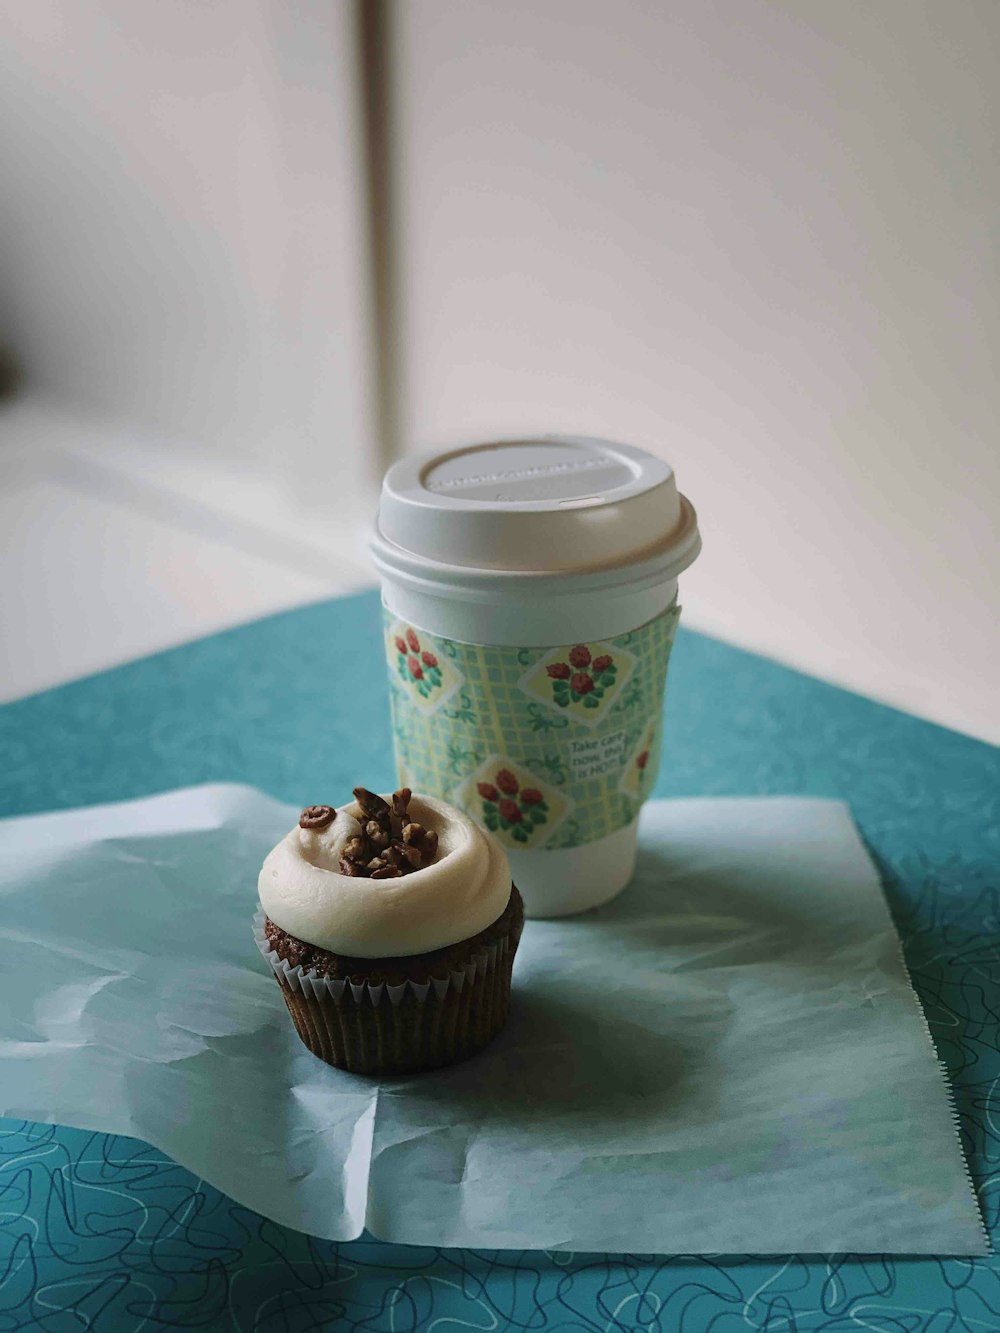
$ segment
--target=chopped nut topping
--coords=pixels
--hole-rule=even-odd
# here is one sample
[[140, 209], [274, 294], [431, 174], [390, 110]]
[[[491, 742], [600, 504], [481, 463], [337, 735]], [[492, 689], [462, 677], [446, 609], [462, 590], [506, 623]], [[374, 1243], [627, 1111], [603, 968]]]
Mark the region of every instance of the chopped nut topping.
[[[363, 832], [346, 839], [339, 863], [341, 873], [347, 876], [380, 879], [396, 878], [429, 865], [437, 855], [438, 834], [409, 819], [408, 809], [412, 794], [409, 788], [402, 788], [393, 793], [390, 802], [363, 787], [356, 787], [354, 794], [362, 813]], [[332, 807], [312, 806], [303, 811], [299, 824], [304, 828], [325, 828], [336, 816]]]

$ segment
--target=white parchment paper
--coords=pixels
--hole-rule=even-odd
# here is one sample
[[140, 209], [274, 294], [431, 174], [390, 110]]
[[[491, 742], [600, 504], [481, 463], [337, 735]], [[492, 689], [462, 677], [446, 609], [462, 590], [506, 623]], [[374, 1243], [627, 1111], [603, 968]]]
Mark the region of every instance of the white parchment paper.
[[297, 813], [247, 788], [212, 785], [130, 803], [8, 821], [0, 827], [0, 1107], [4, 1114], [133, 1135], [152, 1143], [237, 1200], [282, 1223], [327, 1238], [375, 1237], [429, 1245], [682, 1253], [853, 1252], [983, 1254], [988, 1250], [953, 1124], [951, 1108], [876, 876], [844, 805], [800, 798], [653, 802], [644, 809], [638, 878], [616, 903], [576, 919], [528, 923], [515, 968], [516, 997], [509, 1025], [488, 1051], [449, 1071], [379, 1082], [330, 1070], [301, 1047], [251, 932], [259, 862]]

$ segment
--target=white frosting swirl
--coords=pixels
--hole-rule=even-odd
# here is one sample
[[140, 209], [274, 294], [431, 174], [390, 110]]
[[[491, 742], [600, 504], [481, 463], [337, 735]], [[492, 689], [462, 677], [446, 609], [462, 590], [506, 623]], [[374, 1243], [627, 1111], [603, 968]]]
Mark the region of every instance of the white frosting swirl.
[[459, 810], [431, 797], [413, 796], [408, 810], [412, 819], [439, 833], [438, 853], [433, 864], [391, 880], [343, 876], [338, 869], [340, 852], [347, 838], [360, 831], [357, 805], [347, 806], [327, 829], [317, 830], [294, 829], [266, 856], [258, 881], [260, 901], [268, 917], [284, 931], [323, 949], [358, 958], [397, 957], [428, 952], [473, 936], [494, 922], [505, 911], [511, 892], [511, 873], [504, 848]]

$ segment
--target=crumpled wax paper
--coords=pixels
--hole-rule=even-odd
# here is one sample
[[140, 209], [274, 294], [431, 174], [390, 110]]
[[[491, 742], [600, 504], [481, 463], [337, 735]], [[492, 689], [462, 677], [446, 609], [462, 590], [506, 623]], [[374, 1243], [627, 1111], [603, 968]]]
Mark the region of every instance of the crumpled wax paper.
[[207, 786], [128, 803], [18, 819], [0, 825], [0, 1090], [4, 1114], [141, 1137], [247, 1206], [284, 1224], [327, 1238], [350, 1240], [366, 1229], [380, 1239], [429, 1245], [675, 1253], [866, 1252], [984, 1254], [987, 1247], [955, 1130], [948, 1096], [873, 867], [842, 803], [800, 799], [702, 799], [649, 803], [642, 817], [639, 874], [617, 902], [575, 919], [528, 922], [515, 968], [515, 998], [508, 1027], [484, 1053], [451, 1070], [377, 1081], [329, 1069], [301, 1046], [251, 932], [259, 862], [298, 814], [246, 787]]

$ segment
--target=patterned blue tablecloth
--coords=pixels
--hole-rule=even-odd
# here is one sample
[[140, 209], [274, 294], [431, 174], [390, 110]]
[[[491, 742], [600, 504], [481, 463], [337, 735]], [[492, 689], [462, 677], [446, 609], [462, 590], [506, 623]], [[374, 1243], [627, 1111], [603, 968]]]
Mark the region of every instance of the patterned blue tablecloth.
[[[365, 1241], [335, 1245], [284, 1229], [241, 1207], [139, 1141], [57, 1127], [0, 1121], [0, 1333], [15, 1329], [116, 1331], [163, 1327], [275, 1331], [457, 1329], [662, 1330], [666, 1333], [858, 1333], [1000, 1333], [1000, 1259], [911, 1260], [857, 1255], [717, 1258], [584, 1255], [418, 1249]], [[911, 971], [954, 1087], [964, 1144], [990, 1231], [1000, 1226], [1000, 1023], [1000, 751], [683, 630], [672, 660], [664, 761], [656, 795], [812, 794], [846, 798], [881, 867]], [[392, 784], [392, 765], [377, 600], [370, 594], [282, 614], [0, 709], [0, 814], [15, 814], [134, 797], [207, 780], [242, 780], [295, 804], [328, 799], [360, 778], [375, 788]]]

